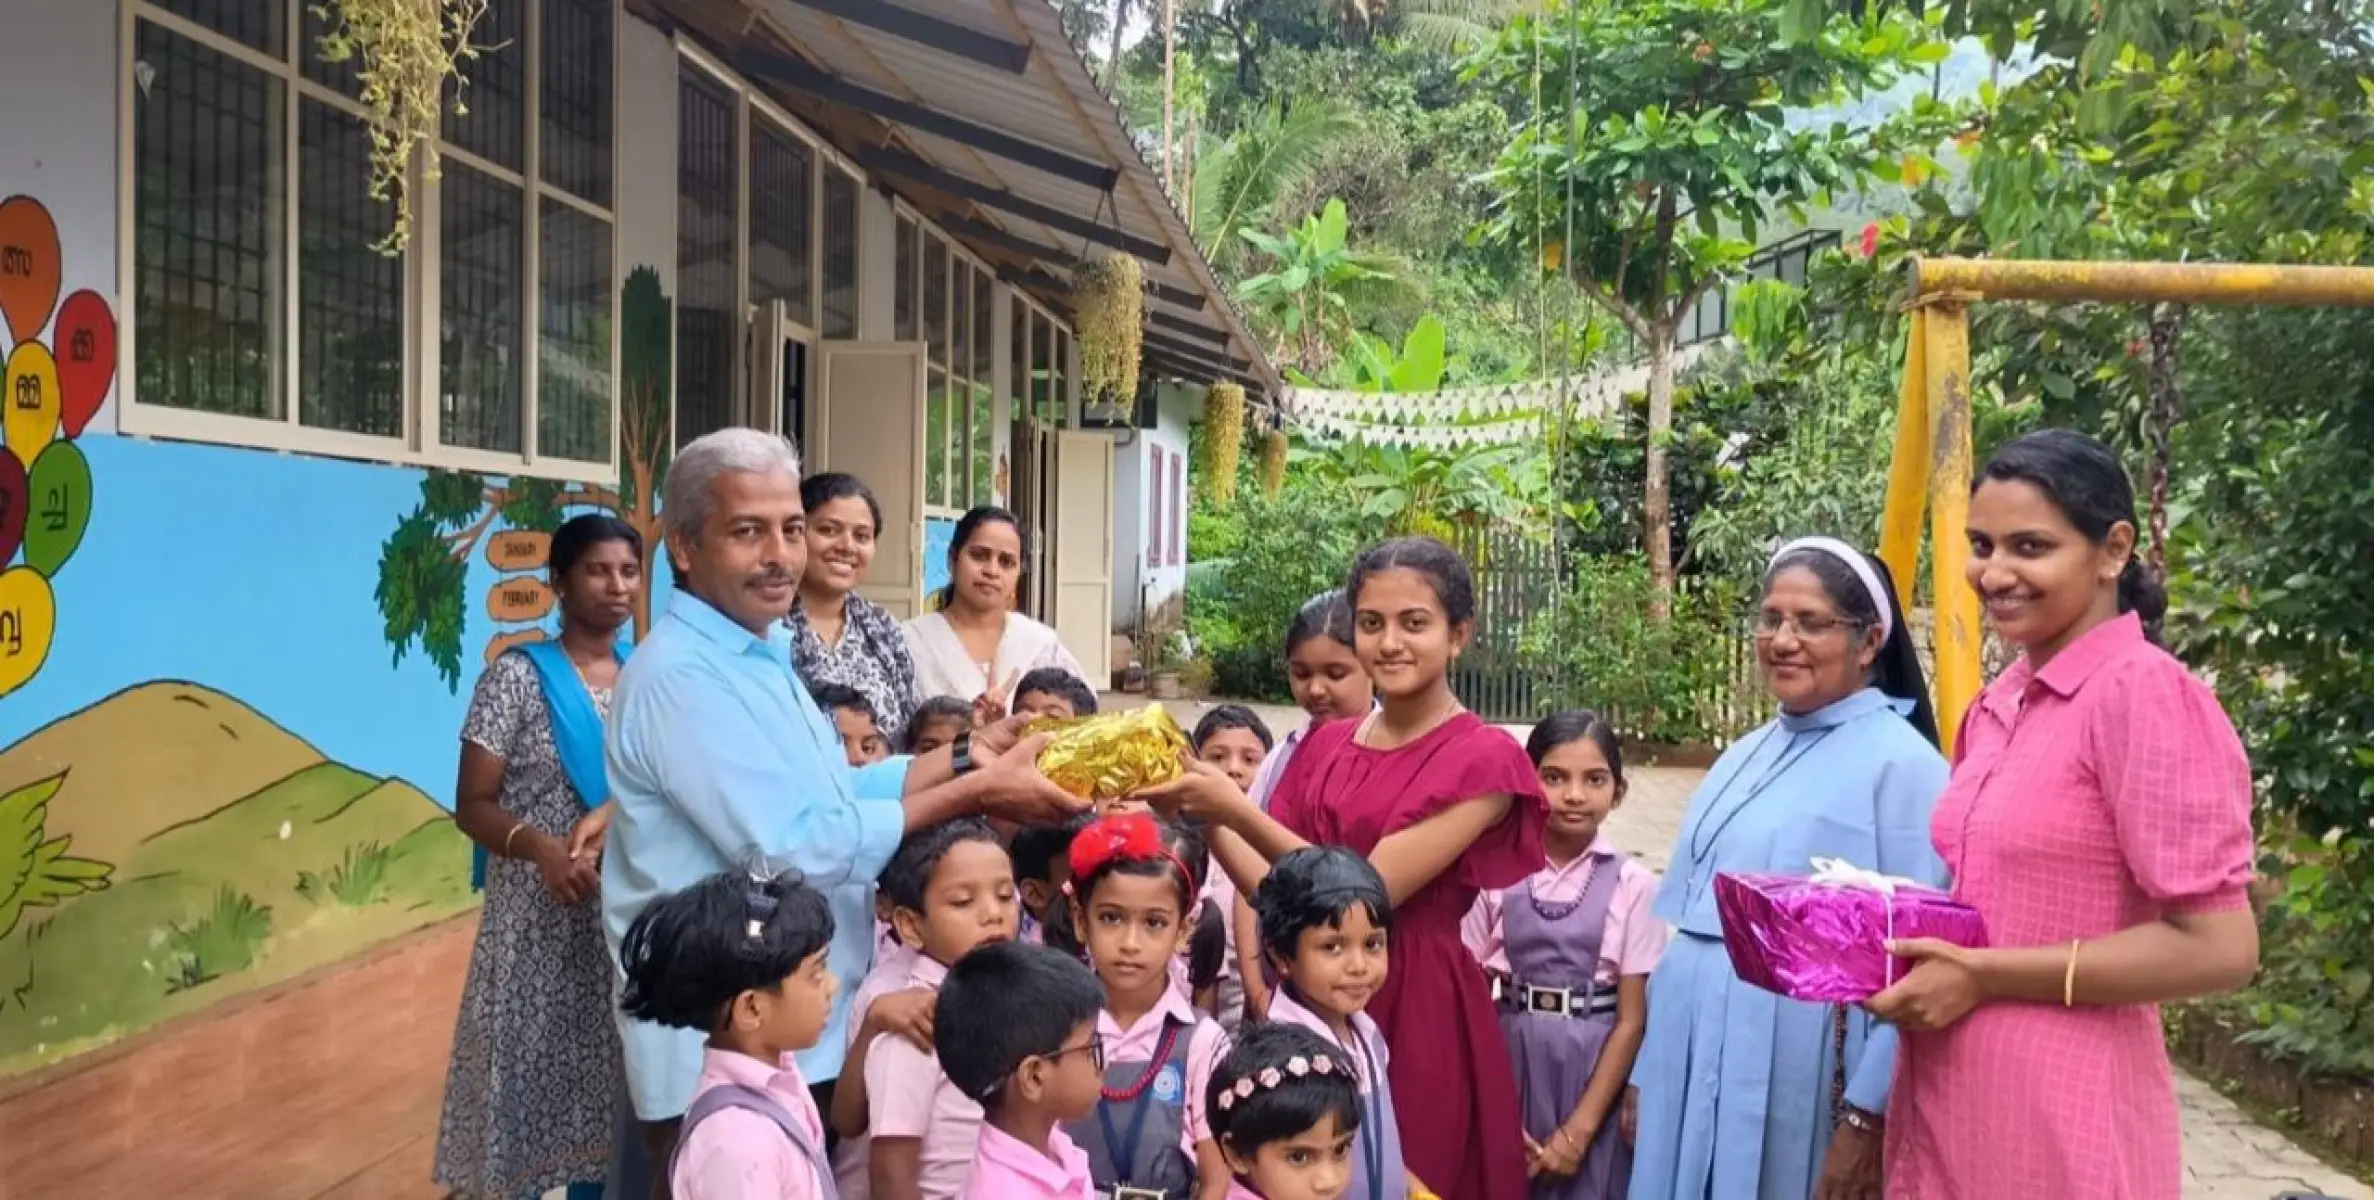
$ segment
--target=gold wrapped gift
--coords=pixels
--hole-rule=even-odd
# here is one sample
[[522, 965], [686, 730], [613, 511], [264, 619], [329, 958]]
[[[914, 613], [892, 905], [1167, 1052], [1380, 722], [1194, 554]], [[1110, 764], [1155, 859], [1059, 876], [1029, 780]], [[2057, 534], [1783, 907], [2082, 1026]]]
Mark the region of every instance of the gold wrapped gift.
[[1093, 801], [1111, 801], [1142, 789], [1181, 777], [1181, 756], [1189, 744], [1185, 733], [1160, 704], [1148, 704], [1142, 708], [1071, 719], [1043, 719], [1027, 726], [1026, 735], [1046, 732], [1054, 735], [1037, 759], [1041, 772], [1069, 793]]

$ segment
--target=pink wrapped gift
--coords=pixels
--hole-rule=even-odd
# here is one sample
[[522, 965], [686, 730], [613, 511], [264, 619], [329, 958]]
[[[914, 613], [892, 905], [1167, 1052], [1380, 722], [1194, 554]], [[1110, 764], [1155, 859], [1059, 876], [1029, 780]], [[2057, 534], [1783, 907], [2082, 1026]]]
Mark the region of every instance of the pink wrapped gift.
[[1969, 948], [1988, 944], [1983, 919], [1976, 910], [1935, 889], [1907, 880], [1862, 870], [1840, 860], [1816, 858], [1813, 876], [1722, 872], [1715, 879], [1716, 898], [1726, 947], [1736, 974], [1743, 981], [1787, 997], [1816, 1003], [1859, 1003], [1882, 991], [1909, 970], [1909, 963], [1884, 952], [1889, 939], [1936, 938]]

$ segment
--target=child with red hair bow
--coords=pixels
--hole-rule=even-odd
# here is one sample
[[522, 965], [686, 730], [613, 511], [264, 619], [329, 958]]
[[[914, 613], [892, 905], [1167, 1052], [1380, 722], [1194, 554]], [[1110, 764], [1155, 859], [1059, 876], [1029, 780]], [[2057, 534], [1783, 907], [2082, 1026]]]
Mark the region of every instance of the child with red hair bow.
[[1230, 1174], [1205, 1122], [1205, 1090], [1226, 1041], [1219, 1026], [1196, 1008], [1171, 971], [1192, 938], [1202, 909], [1201, 840], [1144, 812], [1124, 812], [1101, 817], [1078, 834], [1070, 848], [1068, 893], [1074, 926], [1107, 997], [1097, 1025], [1106, 1063], [1105, 1083], [1096, 1112], [1066, 1130], [1089, 1153], [1098, 1190], [1119, 1200], [1220, 1200], [1228, 1195]]

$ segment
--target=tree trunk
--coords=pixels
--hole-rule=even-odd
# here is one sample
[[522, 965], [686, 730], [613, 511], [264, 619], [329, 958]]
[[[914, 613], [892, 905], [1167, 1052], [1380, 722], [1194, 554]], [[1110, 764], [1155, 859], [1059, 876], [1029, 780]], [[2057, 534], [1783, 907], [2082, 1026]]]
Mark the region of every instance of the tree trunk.
[[2164, 583], [2166, 571], [2167, 503], [2172, 467], [2172, 430], [2181, 413], [2181, 393], [2177, 373], [2179, 348], [2188, 310], [2180, 305], [2154, 307], [2149, 324], [2149, 405], [2146, 424], [2149, 447], [2147, 486], [2150, 540], [2146, 562], [2155, 581]]
[[1106, 90], [1117, 98], [1119, 94], [1119, 77], [1124, 46], [1125, 25], [1131, 6], [1131, 0], [1114, 0], [1110, 27], [1105, 82]]
[[1161, 177], [1163, 186], [1175, 206], [1179, 193], [1177, 182], [1177, 154], [1174, 136], [1175, 50], [1175, 0], [1162, 0], [1161, 16], [1163, 41], [1162, 170]]
[[1671, 502], [1667, 445], [1671, 439], [1674, 395], [1674, 327], [1669, 323], [1652, 328], [1648, 346], [1649, 362], [1648, 406], [1644, 516], [1646, 546], [1655, 594], [1652, 616], [1661, 623], [1670, 616], [1676, 576], [1671, 538]]

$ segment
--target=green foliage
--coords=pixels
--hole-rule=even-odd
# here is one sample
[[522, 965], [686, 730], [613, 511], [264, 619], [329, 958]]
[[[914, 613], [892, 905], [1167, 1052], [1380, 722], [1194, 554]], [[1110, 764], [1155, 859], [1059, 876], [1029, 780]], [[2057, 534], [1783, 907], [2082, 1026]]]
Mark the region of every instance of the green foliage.
[[168, 992], [186, 990], [223, 975], [240, 972], [252, 965], [271, 933], [271, 908], [257, 904], [252, 898], [227, 884], [220, 886], [210, 910], [185, 922], [173, 922], [166, 934], [165, 943], [172, 956], [169, 972]]
[[374, 840], [346, 847], [339, 861], [323, 873], [301, 871], [297, 888], [299, 894], [316, 904], [332, 901], [350, 907], [360, 907], [379, 902], [386, 894], [391, 852]]
[[1408, 289], [1401, 264], [1388, 256], [1353, 249], [1348, 243], [1349, 215], [1341, 199], [1330, 199], [1323, 209], [1282, 235], [1274, 236], [1246, 228], [1239, 236], [1264, 254], [1266, 270], [1238, 282], [1233, 294], [1266, 324], [1279, 357], [1306, 372], [1324, 371], [1355, 328], [1352, 314], [1358, 306]]
[[400, 665], [408, 652], [417, 647], [431, 662], [450, 689], [458, 689], [467, 617], [463, 594], [470, 554], [498, 517], [510, 528], [552, 531], [562, 522], [566, 503], [583, 503], [580, 492], [567, 484], [515, 475], [506, 487], [496, 488], [476, 473], [432, 469], [422, 479], [420, 501], [383, 542], [374, 594], [392, 652], [391, 665]]
[[[1641, 552], [1645, 515], [1645, 453], [1648, 436], [1648, 397], [1636, 392], [1623, 398], [1620, 409], [1604, 418], [1568, 428], [1556, 484], [1561, 543], [1570, 551], [1590, 556], [1611, 557]], [[1735, 387], [1703, 386], [1696, 381], [1677, 390], [1674, 402], [1674, 428], [1667, 442], [1671, 497], [1670, 523], [1677, 562], [1686, 574], [1696, 566], [1687, 538], [1700, 513], [1721, 499], [1738, 462], [1751, 459], [1759, 447], [1787, 427], [1784, 390], [1766, 381]]]
[[1337, 380], [1357, 391], [1422, 395], [1440, 390], [1450, 367], [1447, 351], [1447, 331], [1441, 320], [1429, 312], [1409, 331], [1399, 348], [1369, 333], [1356, 333], [1339, 364]]
[[1584, 556], [1572, 560], [1560, 603], [1537, 614], [1525, 630], [1519, 649], [1549, 709], [1588, 708], [1605, 715], [1628, 738], [1673, 745], [1717, 743], [1752, 725], [1765, 700], [1748, 660], [1742, 657], [1744, 608], [1737, 591], [1722, 582], [1682, 589], [1675, 598], [1671, 618], [1663, 623], [1650, 618], [1655, 589], [1646, 565], [1636, 554], [1619, 557]]
[[562, 503], [566, 485], [547, 480], [514, 475], [504, 490], [505, 498], [499, 510], [501, 518], [509, 528], [548, 531], [556, 530], [563, 519]]
[[2362, 618], [2374, 589], [2374, 404], [2374, 381], [2364, 371], [2364, 347], [2374, 343], [2374, 316], [2358, 311], [2264, 310], [2220, 314], [2188, 334], [2188, 417], [2176, 430], [2182, 484], [2175, 507], [2172, 643], [2212, 681], [2250, 750], [2263, 816], [2286, 888], [2267, 915], [2260, 976], [2244, 996], [2267, 1044], [2324, 1069], [2363, 1074], [2374, 1069], [2374, 1007], [2367, 1004], [2367, 973], [2374, 968], [2374, 710], [2374, 629]]
[[2374, 963], [2367, 951], [2374, 943], [2374, 905], [2367, 898], [2374, 881], [2374, 838], [2336, 828], [2320, 839], [2296, 838], [2277, 860], [2292, 863], [2283, 876], [2283, 892], [2263, 917], [2261, 971], [2244, 1000], [2257, 1028], [2244, 1037], [2318, 1069], [2360, 1078], [2374, 1076]]
[[[1739, 350], [1709, 356], [1686, 382], [1700, 409], [1726, 424], [1731, 447], [1687, 521], [1686, 557], [1700, 570], [1727, 578], [1743, 589], [1757, 585], [1771, 549], [1791, 538], [1821, 533], [1876, 550], [1895, 429], [1905, 331], [1899, 308], [1900, 254], [1869, 261], [1837, 251], [1814, 259], [1805, 290], [1771, 280], [1743, 286], [1732, 303]], [[2006, 400], [2003, 380], [2024, 378], [2002, 346], [1976, 345], [1972, 387], [1974, 438], [1978, 454], [2033, 425], [2043, 406]], [[2035, 351], [2027, 370], [2051, 370], [2063, 356]], [[2011, 321], [1998, 320], [1988, 328], [2017, 345], [2023, 338]], [[2034, 317], [2017, 306], [1985, 306], [2020, 319]]]
[[1360, 517], [1352, 500], [1336, 488], [1290, 473], [1288, 485], [1275, 500], [1263, 497], [1257, 487], [1242, 487], [1227, 512], [1207, 518], [1208, 524], [1226, 523], [1232, 531], [1213, 540], [1227, 547], [1226, 555], [1190, 572], [1187, 600], [1188, 624], [1200, 653], [1211, 663], [1218, 694], [1275, 701], [1289, 698], [1281, 650], [1288, 623], [1310, 597], [1342, 583], [1359, 546], [1374, 534], [1374, 523]]
[[1208, 138], [1201, 151], [1192, 216], [1196, 241], [1216, 268], [1230, 268], [1242, 253], [1245, 232], [1282, 225], [1277, 207], [1281, 196], [1292, 194], [1313, 172], [1329, 145], [1358, 127], [1353, 113], [1339, 104], [1322, 101], [1292, 107], [1265, 106], [1257, 110], [1254, 119], [1231, 134]]
[[1543, 15], [1514, 22], [1472, 68], [1485, 86], [1514, 99], [1535, 84], [1565, 103], [1520, 126], [1489, 175], [1495, 198], [1480, 235], [1518, 261], [1528, 261], [1537, 241], [1561, 249], [1562, 266], [1637, 337], [1653, 346], [1704, 289], [1752, 255], [1767, 220], [1859, 179], [1892, 144], [1885, 130], [1791, 120], [1792, 112], [1886, 85], [1926, 54], [1927, 32], [1908, 17], [1834, 18], [1801, 39], [1782, 38], [1785, 0], [1578, 0]]
[[424, 503], [402, 519], [383, 544], [374, 595], [384, 620], [384, 634], [393, 651], [390, 665], [400, 665], [409, 650], [417, 647], [433, 664], [450, 689], [458, 689], [462, 640], [466, 619], [462, 594], [468, 560], [455, 554], [453, 545], [430, 512], [436, 483], [446, 472], [433, 472], [423, 486]]
[[1367, 527], [1388, 537], [1421, 534], [1450, 540], [1455, 527], [1519, 522], [1529, 515], [1528, 499], [1547, 481], [1529, 469], [1543, 458], [1534, 445], [1510, 444], [1439, 449], [1351, 441], [1301, 455], [1312, 471], [1342, 487]]

